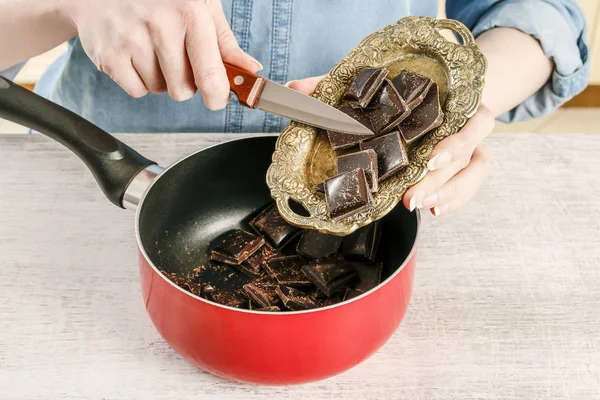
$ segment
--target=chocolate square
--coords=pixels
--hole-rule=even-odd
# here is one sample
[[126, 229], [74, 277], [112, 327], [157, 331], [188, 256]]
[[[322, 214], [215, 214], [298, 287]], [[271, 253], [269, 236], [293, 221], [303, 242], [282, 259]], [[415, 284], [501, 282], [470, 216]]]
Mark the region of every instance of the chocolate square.
[[381, 283], [383, 267], [383, 263], [377, 263], [373, 264], [352, 264], [358, 276], [354, 289], [363, 293], [364, 293], [374, 288]]
[[336, 176], [330, 179], [325, 182], [325, 195], [328, 214], [333, 221], [338, 221], [344, 219], [368, 209], [372, 206], [372, 196], [366, 180], [364, 170], [360, 169], [356, 169]]
[[398, 93], [391, 81], [386, 78], [381, 88], [375, 96], [371, 103], [364, 111], [370, 122], [374, 133], [380, 135], [388, 132], [393, 129], [410, 114], [410, 110], [407, 104]]
[[217, 237], [211, 244], [210, 259], [228, 264], [237, 265], [244, 261], [258, 250], [263, 245], [264, 241], [262, 238], [240, 229], [234, 229], [226, 232]]
[[238, 308], [244, 308], [244, 309], [248, 307], [248, 298], [239, 290], [232, 291], [230, 290], [215, 290], [206, 298], [209, 300], [216, 303], [231, 307]]
[[392, 82], [400, 95], [404, 99], [411, 111], [420, 104], [421, 104], [433, 83], [432, 80], [407, 69], [403, 69], [400, 74], [392, 79]]
[[306, 260], [301, 257], [296, 255], [289, 256], [275, 257], [263, 263], [263, 267], [267, 273], [281, 285], [297, 287], [303, 287], [310, 286], [311, 282], [301, 273], [301, 267], [306, 264]]
[[255, 302], [262, 307], [269, 307], [277, 305], [279, 299], [275, 293], [275, 289], [277, 285], [270, 277], [265, 277], [244, 285], [243, 289], [248, 296]]
[[315, 230], [307, 230], [303, 232], [296, 249], [298, 254], [304, 257], [311, 259], [323, 258], [337, 252], [344, 238], [339, 236], [323, 234]]
[[337, 158], [337, 174], [351, 171], [357, 168], [362, 168], [365, 172], [366, 179], [372, 193], [378, 191], [378, 178], [377, 155], [373, 149], [366, 150], [348, 154]]
[[342, 258], [338, 256], [332, 256], [323, 259], [315, 260], [302, 267], [302, 272], [324, 293], [329, 297], [341, 290], [343, 286], [351, 282], [356, 277], [356, 270]]
[[357, 260], [374, 261], [376, 256], [381, 234], [381, 224], [378, 220], [368, 225], [355, 231], [355, 232], [345, 237], [342, 246], [341, 254], [348, 259]]
[[202, 290], [201, 285], [171, 273], [169, 273], [161, 269], [161, 273], [171, 281], [181, 288], [185, 290], [198, 296], [202, 296]]
[[282, 301], [286, 308], [292, 311], [304, 310], [308, 309], [312, 309], [317, 307], [316, 301], [306, 293], [294, 288], [282, 285], [278, 285], [276, 289], [277, 294]]
[[429, 90], [422, 103], [413, 110], [410, 116], [399, 125], [399, 129], [404, 139], [407, 143], [411, 143], [442, 124], [444, 116], [439, 100], [438, 86], [434, 83]]
[[273, 203], [250, 222], [251, 228], [267, 240], [270, 244], [278, 249], [284, 247], [300, 229], [285, 221], [277, 209], [275, 204]]
[[[345, 132], [327, 131], [329, 141], [334, 150], [340, 150], [352, 147], [356, 145], [366, 138], [364, 135], [357, 135]], [[342, 105], [337, 108], [370, 129], [372, 129], [370, 121], [361, 109], [355, 109], [347, 105]]]
[[350, 84], [343, 98], [343, 100], [355, 108], [364, 108], [369, 104], [387, 76], [389, 72], [385, 69], [381, 68], [372, 68], [366, 67], [358, 73]]
[[262, 247], [244, 261], [237, 267], [243, 272], [251, 276], [259, 276], [262, 274], [261, 267], [264, 262], [278, 255], [278, 251], [270, 245], [266, 242], [265, 242]]
[[401, 140], [399, 132], [395, 131], [394, 132], [372, 139], [366, 142], [361, 143], [360, 148], [363, 150], [372, 149], [377, 153], [378, 159], [378, 180], [381, 182], [393, 175], [409, 164], [408, 154]]

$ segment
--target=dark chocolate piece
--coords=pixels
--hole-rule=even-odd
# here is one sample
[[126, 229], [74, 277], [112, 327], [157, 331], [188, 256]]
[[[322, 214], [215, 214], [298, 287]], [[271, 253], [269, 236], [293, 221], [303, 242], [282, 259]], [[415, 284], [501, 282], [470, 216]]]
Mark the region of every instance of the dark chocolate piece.
[[269, 307], [257, 308], [253, 309], [254, 311], [263, 312], [277, 312], [281, 311], [279, 306], [271, 306]]
[[239, 269], [251, 276], [259, 276], [262, 274], [261, 269], [263, 262], [268, 260], [278, 255], [277, 251], [272, 246], [265, 242], [261, 248], [249, 257], [245, 261], [240, 264]]
[[178, 286], [187, 291], [198, 296], [202, 296], [202, 287], [198, 284], [186, 279], [167, 272], [163, 270], [160, 270], [167, 278]]
[[[344, 132], [327, 131], [329, 141], [334, 150], [340, 150], [352, 147], [356, 145], [365, 139], [365, 135], [357, 135]], [[355, 109], [347, 105], [342, 105], [337, 108], [370, 129], [372, 129], [370, 121], [362, 109]]]
[[216, 238], [211, 245], [210, 259], [229, 264], [237, 265], [244, 261], [261, 247], [265, 241], [262, 238], [240, 229], [236, 229], [224, 233]]
[[343, 286], [351, 282], [356, 277], [356, 270], [342, 258], [338, 256], [333, 256], [313, 261], [302, 268], [302, 272], [324, 293], [329, 297], [341, 290]]
[[264, 263], [263, 267], [267, 273], [281, 285], [297, 287], [305, 287], [311, 285], [311, 282], [301, 273], [301, 267], [307, 263], [302, 257], [295, 255], [290, 256], [275, 257]]
[[275, 204], [272, 204], [251, 221], [250, 225], [257, 233], [265, 238], [270, 244], [279, 249], [287, 244], [300, 229], [294, 226], [293, 226], [283, 219], [276, 207]]
[[248, 299], [240, 290], [230, 291], [223, 291], [215, 290], [208, 296], [208, 300], [212, 301], [216, 303], [231, 307], [238, 308], [248, 308]]
[[369, 149], [345, 155], [337, 158], [337, 174], [339, 174], [353, 170], [357, 168], [362, 168], [365, 172], [366, 179], [372, 193], [378, 191], [378, 179], [377, 156], [374, 150]]
[[329, 217], [334, 221], [338, 221], [347, 218], [360, 212], [366, 210], [372, 206], [372, 199], [371, 192], [368, 186], [364, 170], [360, 169], [355, 170], [343, 173], [327, 180], [325, 183], [325, 192], [326, 204]]
[[202, 284], [202, 297], [205, 297], [203, 298], [208, 299], [211, 294], [215, 291], [215, 289], [211, 284], [205, 283], [206, 284]]
[[286, 308], [292, 311], [311, 309], [317, 307], [316, 302], [307, 294], [301, 291], [294, 288], [282, 285], [278, 285], [276, 289], [277, 294], [284, 304]]
[[429, 90], [422, 103], [412, 111], [411, 115], [399, 125], [399, 129], [404, 139], [407, 143], [411, 143], [442, 124], [444, 115], [441, 109], [439, 98], [438, 86], [434, 83]]
[[243, 286], [243, 289], [248, 296], [254, 301], [262, 307], [268, 307], [275, 306], [278, 302], [278, 298], [275, 292], [276, 283], [268, 277], [266, 279], [264, 278], [254, 281]]
[[409, 160], [407, 152], [401, 140], [399, 132], [395, 131], [394, 132], [378, 137], [362, 143], [360, 146], [361, 150], [373, 149], [377, 153], [378, 159], [378, 180], [381, 182], [394, 174], [409, 164]]
[[357, 282], [354, 286], [354, 289], [363, 293], [368, 291], [374, 288], [381, 283], [383, 267], [383, 263], [376, 263], [374, 264], [353, 264], [354, 269], [357, 273]]
[[392, 82], [400, 95], [406, 102], [410, 110], [412, 110], [420, 104], [421, 104], [433, 83], [431, 79], [418, 74], [412, 71], [406, 69], [401, 71], [399, 75], [392, 79]]
[[384, 83], [379, 91], [376, 95], [371, 103], [364, 111], [370, 122], [374, 133], [379, 135], [386, 133], [392, 130], [410, 114], [410, 110], [407, 104], [398, 93], [391, 81], [385, 79]]
[[364, 227], [345, 237], [342, 246], [341, 254], [348, 259], [371, 261], [375, 260], [376, 255], [381, 235], [381, 225], [379, 221], [376, 221]]
[[389, 72], [385, 69], [381, 68], [369, 68], [367, 67], [359, 72], [350, 84], [343, 98], [343, 100], [355, 108], [364, 108], [369, 104], [387, 76]]
[[296, 249], [298, 254], [304, 257], [311, 259], [323, 258], [337, 252], [344, 238], [339, 236], [323, 234], [315, 230], [307, 230], [303, 232]]

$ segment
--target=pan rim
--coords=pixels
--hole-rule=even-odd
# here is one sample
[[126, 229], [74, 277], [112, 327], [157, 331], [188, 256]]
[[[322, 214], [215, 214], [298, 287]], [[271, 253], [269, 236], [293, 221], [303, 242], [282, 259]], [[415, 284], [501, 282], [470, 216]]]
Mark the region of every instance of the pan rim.
[[135, 215], [135, 231], [137, 246], [140, 252], [143, 256], [146, 262], [157, 274], [162, 279], [175, 288], [185, 294], [208, 305], [228, 310], [233, 311], [258, 315], [267, 315], [275, 317], [281, 317], [312, 313], [324, 311], [343, 306], [359, 300], [374, 293], [382, 288], [398, 275], [403, 270], [410, 260], [412, 260], [418, 246], [421, 232], [421, 214], [419, 210], [415, 210], [416, 220], [416, 232], [411, 249], [401, 265], [389, 277], [374, 288], [352, 299], [331, 305], [307, 310], [279, 312], [268, 312], [242, 309], [228, 306], [213, 302], [205, 299], [181, 288], [164, 275], [149, 257], [141, 241], [141, 237], [139, 225], [140, 217], [146, 198], [158, 180], [162, 178], [170, 170], [182, 162], [202, 152], [218, 146], [237, 141], [280, 136], [277, 134], [254, 134], [256, 135], [239, 137], [223, 142], [217, 143], [194, 152], [174, 162], [162, 171], [151, 183], [145, 191], [137, 207]]

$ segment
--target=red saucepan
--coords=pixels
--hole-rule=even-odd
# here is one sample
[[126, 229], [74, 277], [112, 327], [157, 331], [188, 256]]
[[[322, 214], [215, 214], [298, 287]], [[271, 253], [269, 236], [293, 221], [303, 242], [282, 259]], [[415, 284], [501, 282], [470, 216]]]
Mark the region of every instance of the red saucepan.
[[269, 191], [265, 183], [265, 176], [275, 144], [275, 137], [263, 137], [235, 140], [200, 151], [185, 158], [164, 170], [96, 126], [59, 106], [0, 78], [0, 116], [41, 132], [65, 145], [85, 162], [109, 200], [119, 207], [137, 209], [135, 220], [142, 294], [149, 316], [162, 336], [178, 353], [197, 366], [214, 374], [234, 380], [264, 384], [293, 384], [318, 380], [338, 374], [356, 365], [377, 351], [393, 335], [405, 313], [410, 300], [417, 250], [419, 216], [399, 206], [382, 221], [382, 239], [377, 258], [384, 263], [384, 282], [376, 288], [347, 302], [309, 311], [272, 313], [235, 309], [210, 302], [181, 289], [164, 276], [158, 268], [184, 276], [205, 261], [208, 243], [222, 232], [240, 226], [241, 221], [270, 201]]

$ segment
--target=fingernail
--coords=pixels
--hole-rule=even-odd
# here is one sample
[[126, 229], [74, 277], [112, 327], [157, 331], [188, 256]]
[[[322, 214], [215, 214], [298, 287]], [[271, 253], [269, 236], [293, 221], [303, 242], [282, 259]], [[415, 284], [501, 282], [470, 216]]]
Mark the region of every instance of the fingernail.
[[430, 160], [429, 161], [427, 165], [427, 168], [431, 171], [442, 168], [450, 163], [450, 162], [452, 158], [451, 154], [447, 152], [443, 152], [438, 154]]
[[417, 206], [421, 204], [421, 202], [425, 195], [425, 193], [421, 191], [419, 191], [412, 197], [409, 203], [409, 207], [410, 211], [413, 211]]
[[292, 80], [290, 81], [284, 84], [286, 85], [283, 86], [290, 87], [290, 83], [291, 84], [298, 81], [299, 80]]
[[257, 64], [259, 68], [258, 71], [260, 71], [264, 69], [263, 65], [257, 60], [253, 57], [249, 55], [246, 56], [251, 60], [249, 61], [251, 61]]
[[421, 208], [429, 208], [435, 204], [438, 201], [439, 197], [437, 193], [434, 193], [424, 198], [420, 207]]
[[448, 204], [444, 204], [444, 205], [437, 207], [439, 206], [434, 207], [433, 212], [434, 216], [438, 217], [439, 216], [444, 212], [448, 210], [449, 205]]

